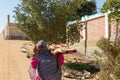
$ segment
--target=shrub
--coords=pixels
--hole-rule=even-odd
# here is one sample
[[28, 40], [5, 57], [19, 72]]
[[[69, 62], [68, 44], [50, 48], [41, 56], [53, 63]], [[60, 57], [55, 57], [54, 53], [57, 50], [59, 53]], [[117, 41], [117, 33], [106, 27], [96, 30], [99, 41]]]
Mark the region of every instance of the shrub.
[[[99, 77], [95, 79], [98, 80], [119, 80], [120, 78], [120, 48], [119, 41], [120, 43], [119, 39], [115, 42], [109, 40], [104, 38], [103, 38], [97, 42], [97, 46], [103, 50], [104, 57], [101, 59], [103, 60], [97, 59], [98, 61], [97, 62], [100, 67], [100, 71], [101, 70], [98, 74], [97, 76]], [[97, 54], [99, 54], [98, 51]]]

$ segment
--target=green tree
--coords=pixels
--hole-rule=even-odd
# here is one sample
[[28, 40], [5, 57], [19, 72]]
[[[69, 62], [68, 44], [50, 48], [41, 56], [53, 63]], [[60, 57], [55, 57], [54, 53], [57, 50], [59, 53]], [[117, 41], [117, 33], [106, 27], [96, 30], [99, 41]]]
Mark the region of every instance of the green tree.
[[49, 0], [21, 0], [21, 3], [16, 7], [15, 8], [14, 13], [15, 13], [14, 17], [18, 24], [18, 28], [19, 28], [27, 35], [29, 39], [35, 43], [39, 40], [42, 39], [46, 40], [47, 41], [55, 43], [64, 42], [66, 41], [66, 25], [68, 21], [76, 20], [80, 20], [82, 15], [88, 14], [92, 14], [96, 12], [96, 8], [95, 1], [93, 0], [89, 1], [85, 0], [55, 0], [57, 1]]
[[119, 3], [120, 5], [120, 0], [107, 0], [103, 6], [101, 10], [103, 12], [110, 12], [109, 16], [110, 20], [113, 19], [120, 21], [120, 7]]
[[109, 14], [109, 20], [111, 21], [115, 20], [116, 22], [116, 30], [117, 28], [116, 33], [115, 40], [115, 44], [116, 46], [116, 42], [118, 34], [118, 27], [120, 20], [120, 0], [107, 0], [103, 6], [104, 7], [100, 10], [105, 13], [106, 12], [110, 13]]

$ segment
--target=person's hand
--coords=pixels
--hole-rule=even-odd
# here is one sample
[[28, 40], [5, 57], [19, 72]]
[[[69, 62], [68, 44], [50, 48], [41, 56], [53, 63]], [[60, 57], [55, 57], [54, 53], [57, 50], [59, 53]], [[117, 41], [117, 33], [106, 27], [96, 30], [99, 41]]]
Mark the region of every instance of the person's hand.
[[38, 54], [38, 51], [36, 45], [33, 50], [34, 54]]
[[57, 49], [53, 51], [52, 50], [53, 55], [58, 55], [63, 54], [63, 53], [62, 49]]

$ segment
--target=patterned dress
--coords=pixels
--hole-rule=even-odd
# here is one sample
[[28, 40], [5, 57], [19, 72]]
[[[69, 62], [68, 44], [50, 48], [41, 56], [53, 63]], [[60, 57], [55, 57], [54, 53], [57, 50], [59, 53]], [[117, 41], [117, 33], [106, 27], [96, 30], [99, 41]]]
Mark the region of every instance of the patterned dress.
[[61, 74], [62, 76], [60, 64], [57, 56], [52, 55], [49, 50], [46, 50], [45, 52], [41, 54], [41, 52], [38, 56], [38, 63], [37, 70], [38, 74], [42, 79], [43, 80], [61, 80]]

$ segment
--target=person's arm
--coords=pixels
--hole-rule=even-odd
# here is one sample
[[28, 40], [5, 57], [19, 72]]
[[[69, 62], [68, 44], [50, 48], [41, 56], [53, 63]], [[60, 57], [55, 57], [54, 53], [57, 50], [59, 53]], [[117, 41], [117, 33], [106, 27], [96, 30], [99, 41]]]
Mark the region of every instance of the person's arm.
[[68, 54], [75, 53], [78, 51], [75, 49], [71, 50], [68, 50], [64, 51], [64, 54]]
[[59, 55], [58, 56], [59, 64], [62, 66], [64, 63], [64, 56], [65, 55], [61, 54]]
[[33, 57], [31, 60], [31, 64], [32, 68], [36, 69], [36, 68], [38, 64], [38, 59]]
[[58, 56], [58, 59], [61, 66], [64, 64], [64, 54], [68, 54], [75, 53], [78, 51], [74, 49], [75, 50], [67, 50], [63, 52], [58, 52], [60, 51], [56, 52], [58, 51], [54, 52], [55, 51], [51, 52], [51, 53], [56, 56]]
[[76, 53], [78, 51], [75, 49], [71, 50], [66, 50], [62, 52], [58, 51], [53, 52], [55, 51], [53, 51], [52, 54], [54, 55], [67, 54]]

